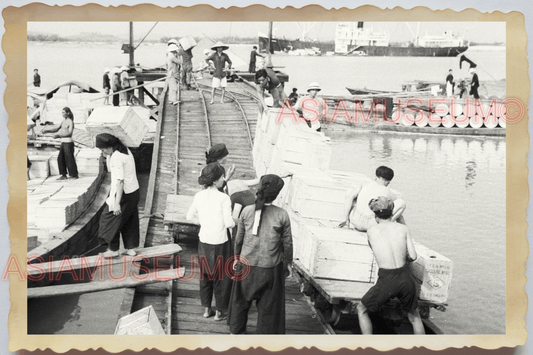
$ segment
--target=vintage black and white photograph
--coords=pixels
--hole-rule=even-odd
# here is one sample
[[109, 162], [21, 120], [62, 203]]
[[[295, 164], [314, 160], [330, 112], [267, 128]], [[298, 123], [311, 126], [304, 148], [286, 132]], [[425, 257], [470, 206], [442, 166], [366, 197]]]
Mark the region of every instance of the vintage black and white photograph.
[[410, 334], [480, 335], [506, 334], [506, 24], [502, 22], [53, 22], [27, 23], [27, 334], [81, 334], [136, 335], [181, 334], [284, 334], [301, 335]]

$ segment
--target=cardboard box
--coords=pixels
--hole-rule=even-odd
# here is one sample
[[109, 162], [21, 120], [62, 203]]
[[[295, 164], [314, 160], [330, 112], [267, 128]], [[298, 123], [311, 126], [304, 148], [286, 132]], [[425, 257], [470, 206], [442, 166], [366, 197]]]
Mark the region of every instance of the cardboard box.
[[179, 42], [185, 51], [196, 46], [197, 44], [195, 40], [192, 36], [187, 36], [180, 39], [179, 38]]
[[414, 243], [418, 258], [410, 264], [411, 271], [414, 277], [419, 281], [420, 291], [419, 298], [425, 300], [437, 303], [446, 303], [448, 297], [448, 293], [451, 282], [453, 269], [453, 262], [449, 259], [438, 253], [418, 243]]
[[86, 125], [86, 129], [90, 132], [93, 137], [102, 133], [108, 133], [113, 135], [120, 139], [123, 144], [128, 147], [138, 147], [148, 132], [148, 127], [131, 107], [102, 106], [94, 109], [94, 110], [87, 120]]
[[115, 335], [165, 335], [165, 333], [152, 306], [151, 305], [129, 315], [123, 317], [118, 321], [115, 332]]
[[301, 239], [298, 240], [301, 245], [299, 252], [300, 261], [314, 277], [319, 278], [375, 283], [377, 279], [377, 274], [378, 268], [372, 251], [368, 244], [366, 234], [352, 230], [346, 229], [320, 227], [305, 225], [300, 227]]

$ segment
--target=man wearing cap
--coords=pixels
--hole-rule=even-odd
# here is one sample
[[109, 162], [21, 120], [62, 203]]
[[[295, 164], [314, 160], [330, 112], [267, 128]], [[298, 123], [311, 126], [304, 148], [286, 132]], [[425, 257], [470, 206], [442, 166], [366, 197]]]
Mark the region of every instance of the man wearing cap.
[[299, 99], [295, 105], [294, 108], [307, 123], [309, 127], [319, 132], [321, 131], [321, 123], [326, 116], [327, 112], [327, 106], [323, 98], [317, 98], [317, 93], [322, 90], [317, 82], [313, 82], [309, 84], [307, 91], [309, 94], [308, 96], [304, 96]]
[[217, 51], [206, 58], [205, 61], [208, 65], [210, 60], [213, 62], [215, 69], [213, 74], [212, 85], [211, 99], [210, 103], [213, 104], [214, 100], [215, 88], [221, 87], [222, 92], [221, 95], [221, 99], [220, 103], [224, 103], [225, 88], [227, 87], [226, 73], [224, 71], [226, 63], [228, 64], [228, 69], [231, 68], [232, 63], [229, 57], [226, 53], [222, 52], [230, 47], [219, 41], [210, 49]]
[[167, 77], [169, 88], [169, 93], [168, 95], [170, 104], [177, 104], [179, 100], [177, 96], [178, 94], [178, 88], [180, 77], [180, 67], [182, 63], [181, 59], [178, 54], [179, 49], [177, 45], [171, 42], [167, 47]]
[[231, 334], [245, 334], [249, 311], [255, 299], [258, 313], [257, 328], [257, 334], [285, 334], [285, 281], [286, 269], [292, 262], [293, 255], [290, 219], [286, 211], [272, 204], [285, 184], [279, 176], [271, 174], [261, 177], [256, 196], [255, 204], [244, 208], [239, 218], [237, 234], [235, 238], [235, 273], [228, 318]]
[[276, 72], [270, 67], [266, 67], [268, 68], [258, 70], [255, 74], [254, 80], [259, 97], [263, 105], [266, 105], [264, 99], [264, 91], [266, 90], [272, 95], [273, 99], [273, 107], [277, 108], [282, 107], [283, 103], [286, 98], [282, 83], [277, 77]]
[[[236, 226], [232, 217], [230, 197], [219, 191], [224, 181], [224, 170], [218, 163], [213, 162], [206, 165], [202, 170], [197, 181], [206, 188], [196, 194], [186, 216], [187, 220], [193, 220], [196, 214], [200, 225], [198, 252], [200, 267], [200, 295], [201, 303], [204, 308], [204, 317], [209, 318], [215, 314], [214, 321], [220, 321], [227, 318], [224, 313], [228, 310], [232, 281], [227, 272], [226, 261], [232, 257], [232, 246], [228, 236], [227, 229]], [[214, 292], [216, 303], [216, 313], [210, 308]]]
[[264, 56], [258, 53], [257, 50], [257, 46], [253, 46], [253, 49], [250, 54], [249, 73], [254, 73], [256, 70], [256, 60], [257, 56], [264, 58]]
[[339, 228], [346, 227], [360, 231], [365, 232], [371, 227], [377, 224], [374, 213], [370, 209], [368, 205], [373, 198], [380, 196], [386, 196], [396, 203], [391, 220], [405, 224], [402, 214], [406, 207], [404, 200], [396, 196], [388, 187], [394, 176], [393, 170], [385, 166], [381, 166], [376, 169], [376, 176], [374, 181], [365, 181], [347, 190], [345, 201], [345, 221], [339, 224]]
[[[109, 68], [105, 68], [103, 78], [103, 88], [106, 95], [109, 95], [111, 87], [110, 83], [109, 72], [110, 72]], [[107, 105], [109, 104], [109, 96], [106, 96], [104, 100], [104, 104]]]
[[407, 312], [408, 318], [413, 327], [414, 334], [425, 334], [424, 327], [418, 311], [418, 298], [417, 287], [409, 268], [409, 262], [416, 260], [417, 254], [408, 229], [405, 225], [393, 222], [391, 218], [393, 214], [394, 203], [386, 196], [380, 196], [370, 200], [368, 204], [369, 209], [374, 213], [377, 224], [371, 227], [367, 232], [368, 242], [373, 252], [379, 267], [377, 282], [362, 298], [357, 308], [359, 324], [363, 334], [372, 334], [372, 323], [368, 313], [378, 312], [380, 307], [396, 296], [399, 299], [403, 309]]
[[479, 82], [478, 76], [475, 68], [470, 68], [469, 71], [472, 75], [471, 83], [470, 94], [471, 95], [476, 99], [479, 99], [478, 89], [480, 85]]

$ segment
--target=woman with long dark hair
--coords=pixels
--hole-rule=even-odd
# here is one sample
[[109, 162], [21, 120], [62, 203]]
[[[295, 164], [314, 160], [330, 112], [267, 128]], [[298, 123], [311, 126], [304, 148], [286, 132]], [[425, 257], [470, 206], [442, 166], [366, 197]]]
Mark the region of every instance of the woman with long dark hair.
[[106, 203], [105, 208], [100, 218], [99, 231], [99, 241], [101, 245], [108, 244], [108, 249], [103, 255], [107, 257], [111, 257], [118, 256], [119, 245], [119, 239], [121, 234], [127, 255], [132, 256], [136, 255], [134, 248], [139, 246], [139, 214], [138, 210], [139, 196], [139, 184], [137, 178], [135, 164], [133, 156], [130, 150], [116, 137], [110, 134], [104, 133], [96, 136], [96, 147], [99, 148], [106, 157], [107, 168], [111, 175], [111, 191]]

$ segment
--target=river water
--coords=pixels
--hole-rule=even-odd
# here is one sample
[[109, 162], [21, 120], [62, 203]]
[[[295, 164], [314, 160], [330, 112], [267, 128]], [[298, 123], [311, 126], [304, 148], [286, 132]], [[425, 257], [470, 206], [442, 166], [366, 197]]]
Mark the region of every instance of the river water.
[[[448, 310], [444, 313], [432, 311], [432, 319], [447, 334], [505, 334], [505, 243], [506, 239], [505, 218], [505, 191], [506, 145], [505, 138], [485, 138], [424, 135], [361, 133], [346, 133], [331, 133], [333, 144], [331, 169], [364, 173], [372, 177], [377, 166], [386, 164], [396, 172], [391, 187], [401, 192], [408, 205], [405, 215], [414, 239], [452, 260], [454, 265]], [[457, 58], [339, 57], [309, 57], [275, 56], [272, 61], [291, 76], [287, 88], [297, 87], [302, 94], [310, 82], [317, 81], [322, 85], [323, 93], [334, 95], [347, 95], [346, 86], [399, 91], [402, 82], [416, 80], [444, 80], [449, 69], [453, 68], [457, 77], [467, 76], [466, 69], [459, 70]], [[27, 83], [32, 82], [33, 68], [38, 68], [42, 78], [42, 87], [47, 88], [68, 80], [81, 80], [101, 89], [103, 68], [126, 64], [129, 56], [120, 52], [120, 44], [72, 43], [39, 43], [29, 42], [28, 47]], [[480, 80], [505, 80], [505, 51], [473, 51], [469, 49], [466, 55], [478, 64]], [[136, 52], [135, 62], [147, 67], [164, 65], [165, 44], [142, 44]], [[238, 45], [230, 48], [246, 61], [251, 45]]]

